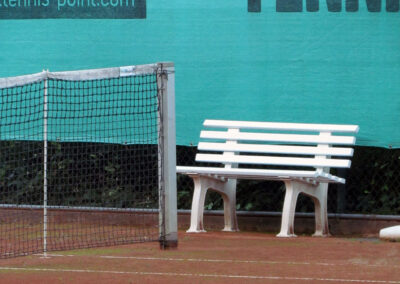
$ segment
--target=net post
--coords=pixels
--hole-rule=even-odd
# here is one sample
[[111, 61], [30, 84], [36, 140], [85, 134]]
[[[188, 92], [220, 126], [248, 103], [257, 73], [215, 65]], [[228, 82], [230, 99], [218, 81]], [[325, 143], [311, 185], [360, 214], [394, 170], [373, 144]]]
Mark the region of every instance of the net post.
[[159, 221], [160, 223], [160, 236], [159, 240], [161, 249], [176, 248], [178, 245], [177, 222], [177, 200], [176, 177], [176, 141], [175, 118], [175, 71], [173, 63], [158, 63], [157, 74], [157, 81], [159, 93], [159, 99], [160, 139], [159, 143], [161, 148], [159, 160], [161, 164], [159, 176], [160, 176], [160, 207]]
[[[48, 78], [45, 78], [44, 82], [43, 99], [43, 148], [44, 146], [43, 153], [43, 257], [47, 259], [47, 224], [48, 220], [47, 215], [47, 165], [48, 145], [47, 141], [48, 137]], [[46, 71], [46, 75], [49, 70]]]

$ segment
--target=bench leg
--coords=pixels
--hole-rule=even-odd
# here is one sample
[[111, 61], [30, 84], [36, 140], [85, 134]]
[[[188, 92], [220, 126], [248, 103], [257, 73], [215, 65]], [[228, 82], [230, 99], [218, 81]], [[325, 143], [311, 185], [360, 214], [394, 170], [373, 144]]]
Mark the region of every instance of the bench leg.
[[303, 193], [312, 198], [315, 210], [315, 232], [313, 236], [317, 236], [322, 237], [329, 236], [328, 220], [327, 215], [327, 200], [328, 184], [324, 183], [314, 186], [299, 182], [293, 181], [285, 181], [286, 188], [286, 192], [282, 217], [281, 232], [276, 236], [281, 237], [291, 237], [295, 236], [294, 231], [294, 220], [297, 198], [300, 193]]
[[223, 198], [224, 204], [224, 227], [223, 231], [227, 231], [231, 232], [235, 231], [239, 231], [237, 220], [236, 209], [236, 180], [228, 180], [224, 185], [221, 191], [217, 190], [217, 192], [220, 192]]
[[313, 236], [318, 237], [325, 237], [330, 235], [329, 230], [328, 223], [327, 208], [328, 183], [319, 184], [317, 188], [313, 191], [314, 195], [308, 194], [313, 199], [314, 203], [315, 213], [315, 224], [316, 230]]
[[205, 232], [203, 224], [204, 205], [206, 193], [208, 188], [207, 183], [204, 179], [198, 176], [192, 176], [194, 183], [194, 191], [192, 201], [190, 227], [187, 231], [189, 233], [194, 233]]
[[277, 237], [297, 237], [294, 233], [294, 218], [297, 200], [298, 196], [300, 192], [298, 187], [294, 185], [292, 181], [285, 181], [286, 190], [283, 209], [282, 214], [281, 226], [281, 230]]
[[186, 231], [189, 233], [194, 233], [205, 232], [203, 219], [204, 213], [204, 204], [207, 191], [209, 189], [213, 190], [221, 194], [224, 202], [224, 227], [223, 231], [238, 231], [238, 227], [236, 213], [236, 180], [229, 180], [225, 182], [210, 178], [199, 176], [191, 176], [194, 182], [194, 192], [192, 202], [191, 216], [190, 223], [190, 228]]

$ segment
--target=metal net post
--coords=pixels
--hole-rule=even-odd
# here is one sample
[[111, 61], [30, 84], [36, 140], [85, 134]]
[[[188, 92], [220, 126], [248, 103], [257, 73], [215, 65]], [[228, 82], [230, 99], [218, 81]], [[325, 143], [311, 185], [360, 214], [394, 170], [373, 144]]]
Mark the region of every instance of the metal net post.
[[177, 247], [178, 242], [177, 229], [177, 202], [176, 179], [176, 142], [175, 119], [175, 77], [173, 64], [169, 63], [160, 63], [157, 78], [159, 93], [159, 107], [160, 131], [159, 135], [160, 155], [159, 161], [160, 165], [159, 169], [160, 183], [159, 182], [160, 190], [160, 247], [164, 249], [173, 247]]

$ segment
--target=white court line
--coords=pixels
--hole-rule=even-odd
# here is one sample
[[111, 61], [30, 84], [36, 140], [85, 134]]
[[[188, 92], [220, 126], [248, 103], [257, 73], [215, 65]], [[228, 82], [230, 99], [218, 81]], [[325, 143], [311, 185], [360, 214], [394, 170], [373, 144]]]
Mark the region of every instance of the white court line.
[[60, 272], [83, 273], [100, 273], [109, 274], [132, 275], [172, 276], [189, 277], [215, 278], [248, 279], [263, 279], [274, 280], [291, 281], [295, 280], [302, 281], [310, 281], [333, 282], [341, 282], [345, 283], [348, 282], [353, 283], [357, 282], [362, 283], [378, 283], [399, 284], [400, 281], [382, 280], [367, 280], [351, 279], [329, 278], [298, 277], [290, 277], [268, 276], [244, 275], [237, 275], [215, 274], [202, 274], [180, 273], [158, 272], [149, 272], [127, 271], [118, 271], [96, 270], [63, 269], [39, 268], [31, 268], [9, 267], [0, 267], [0, 270], [27, 271], [52, 272]]
[[[169, 258], [147, 257], [123, 256], [107, 256], [93, 255], [93, 257], [109, 259], [122, 259], [145, 260], [153, 260], [160, 261], [193, 262], [200, 262], [223, 263], [238, 263], [261, 264], [275, 264], [298, 265], [308, 265], [331, 266], [348, 266], [350, 265], [368, 267], [400, 267], [400, 265], [384, 265], [374, 264], [352, 263], [334, 263], [314, 262], [316, 263], [308, 262], [292, 262], [274, 261], [252, 260], [240, 260], [218, 259], [202, 259], [180, 258]], [[47, 256], [52, 257], [76, 257], [82, 255], [73, 255], [51, 254], [47, 254]], [[35, 254], [38, 256], [42, 256], [42, 254]]]

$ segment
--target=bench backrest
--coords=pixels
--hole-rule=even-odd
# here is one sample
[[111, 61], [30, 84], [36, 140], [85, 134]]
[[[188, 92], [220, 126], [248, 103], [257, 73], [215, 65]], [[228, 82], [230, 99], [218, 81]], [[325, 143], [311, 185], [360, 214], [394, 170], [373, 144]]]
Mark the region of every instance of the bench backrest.
[[[311, 167], [329, 172], [329, 168], [349, 168], [351, 164], [350, 158], [353, 154], [353, 149], [345, 146], [354, 145], [356, 140], [354, 135], [360, 128], [356, 125], [307, 124], [299, 123], [252, 122], [244, 121], [205, 120], [203, 125], [212, 130], [202, 130], [200, 136], [202, 140], [198, 145], [198, 151], [208, 151], [204, 153], [199, 152], [196, 156], [196, 161], [201, 162], [221, 163], [228, 167], [234, 167], [239, 164], [267, 165], [304, 167]], [[338, 145], [342, 147], [333, 147]]]

